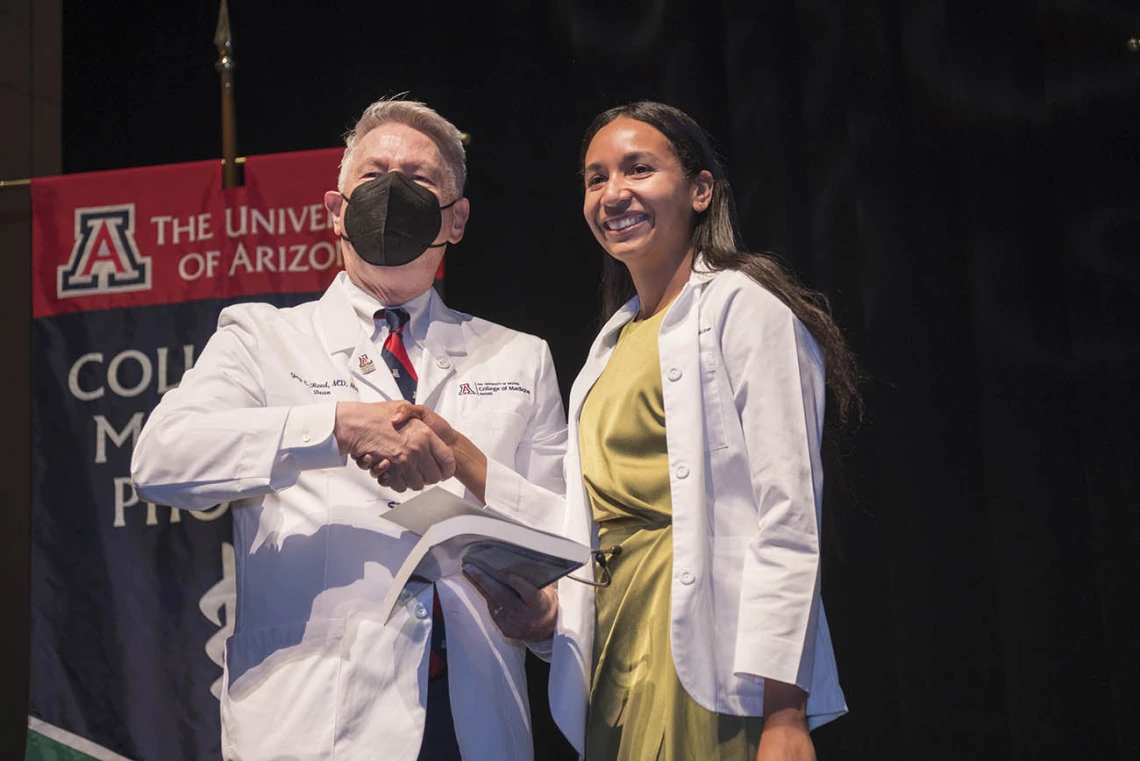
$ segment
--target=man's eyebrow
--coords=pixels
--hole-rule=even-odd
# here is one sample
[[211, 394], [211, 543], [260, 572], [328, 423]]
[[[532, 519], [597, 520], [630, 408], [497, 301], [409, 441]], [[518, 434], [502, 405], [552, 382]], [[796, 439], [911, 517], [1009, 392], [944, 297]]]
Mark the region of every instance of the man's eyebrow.
[[426, 172], [437, 176], [441, 171], [441, 166], [434, 162], [426, 160], [419, 161], [400, 164], [402, 167], [419, 172]]

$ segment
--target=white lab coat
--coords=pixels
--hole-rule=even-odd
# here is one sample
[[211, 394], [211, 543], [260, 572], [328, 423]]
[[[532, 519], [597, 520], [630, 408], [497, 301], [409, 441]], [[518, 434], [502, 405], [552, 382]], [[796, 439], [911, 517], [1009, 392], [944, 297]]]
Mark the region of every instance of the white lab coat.
[[[694, 273], [664, 317], [658, 337], [673, 515], [671, 642], [679, 680], [696, 702], [710, 710], [733, 715], [762, 715], [764, 676], [808, 689], [809, 726], [813, 728], [846, 712], [819, 592], [819, 528], [822, 482], [820, 455], [825, 393], [823, 359], [813, 338], [783, 303], [741, 272]], [[559, 586], [561, 613], [553, 647], [549, 694], [554, 717], [570, 741], [582, 752], [592, 661], [595, 592], [589, 587], [564, 580]], [[569, 449], [566, 460], [567, 504], [564, 536], [597, 546], [597, 530], [579, 470], [578, 422], [584, 400], [607, 363], [622, 326], [639, 311], [636, 297], [609, 320], [595, 341], [570, 395]]]
[[[341, 274], [320, 300], [289, 309], [250, 303], [227, 308], [196, 365], [154, 410], [137, 443], [131, 469], [139, 493], [147, 500], [196, 510], [233, 499], [238, 610], [235, 634], [228, 640], [221, 707], [224, 757], [232, 761], [415, 761], [423, 734], [431, 621], [431, 585], [411, 585], [386, 625], [377, 612], [395, 571], [412, 544], [380, 516], [405, 497], [384, 489], [336, 451], [331, 432], [336, 400], [400, 400], [400, 392], [347, 298]], [[550, 352], [542, 340], [451, 310], [433, 292], [429, 306], [430, 321], [418, 367], [418, 398], [464, 433], [489, 456], [487, 502], [530, 525], [555, 530], [561, 525], [565, 420]], [[501, 636], [478, 593], [463, 579], [448, 579], [437, 585], [447, 625], [450, 691], [457, 738], [465, 759], [530, 759], [533, 755], [522, 643]], [[461, 494], [464, 488], [452, 478], [443, 486]], [[363, 354], [374, 364], [371, 373], [362, 371]]]

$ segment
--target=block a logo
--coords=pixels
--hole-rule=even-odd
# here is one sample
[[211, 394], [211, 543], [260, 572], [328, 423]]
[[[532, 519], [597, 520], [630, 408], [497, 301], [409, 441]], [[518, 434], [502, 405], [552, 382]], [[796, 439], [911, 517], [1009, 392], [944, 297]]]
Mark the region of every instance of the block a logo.
[[151, 258], [140, 255], [134, 236], [135, 224], [135, 204], [122, 205], [81, 208], [75, 209], [75, 243], [68, 264], [58, 267], [57, 294], [60, 298], [151, 289]]

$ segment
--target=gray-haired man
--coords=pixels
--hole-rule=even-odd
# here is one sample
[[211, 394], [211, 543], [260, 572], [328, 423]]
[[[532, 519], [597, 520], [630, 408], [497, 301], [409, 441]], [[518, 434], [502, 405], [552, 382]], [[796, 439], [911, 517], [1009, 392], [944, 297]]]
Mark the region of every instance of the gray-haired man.
[[540, 528], [557, 529], [561, 521], [566, 420], [548, 346], [539, 339], [448, 309], [430, 287], [445, 250], [462, 239], [469, 217], [463, 148], [456, 128], [422, 103], [386, 100], [371, 104], [348, 137], [337, 189], [324, 197], [335, 231], [342, 237], [345, 269], [320, 299], [289, 310], [251, 303], [227, 308], [196, 365], [153, 412], [136, 446], [131, 471], [141, 496], [149, 500], [194, 510], [233, 501], [239, 602], [235, 632], [228, 642], [222, 703], [223, 756], [234, 761], [428, 759], [532, 759], [522, 639], [548, 639], [557, 607], [553, 593], [522, 588], [516, 604], [489, 606], [468, 578], [412, 585], [387, 623], [377, 610], [410, 544], [382, 516], [405, 492], [435, 482]]

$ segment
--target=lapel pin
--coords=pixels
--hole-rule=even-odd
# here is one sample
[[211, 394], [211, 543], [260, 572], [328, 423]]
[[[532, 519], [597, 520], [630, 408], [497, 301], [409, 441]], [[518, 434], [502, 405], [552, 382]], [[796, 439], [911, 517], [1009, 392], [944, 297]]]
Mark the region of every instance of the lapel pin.
[[375, 366], [367, 354], [361, 354], [358, 359], [359, 364], [358, 368], [362, 374], [367, 374], [372, 372], [375, 370]]

